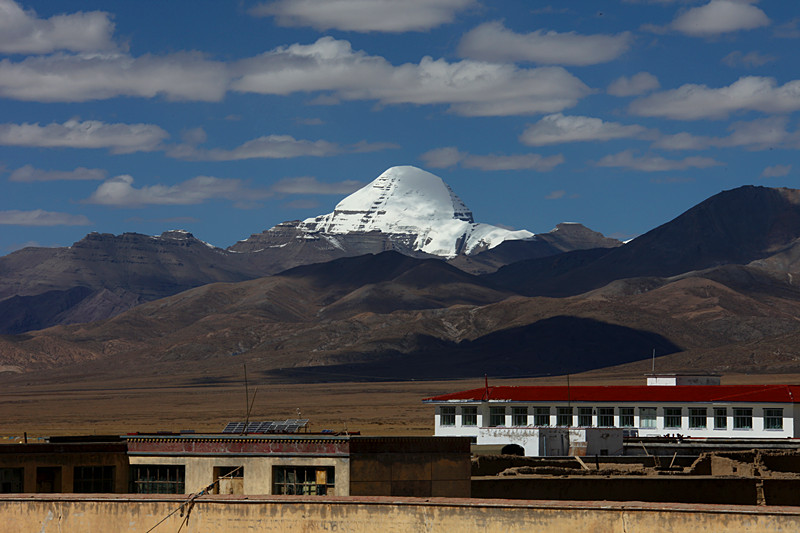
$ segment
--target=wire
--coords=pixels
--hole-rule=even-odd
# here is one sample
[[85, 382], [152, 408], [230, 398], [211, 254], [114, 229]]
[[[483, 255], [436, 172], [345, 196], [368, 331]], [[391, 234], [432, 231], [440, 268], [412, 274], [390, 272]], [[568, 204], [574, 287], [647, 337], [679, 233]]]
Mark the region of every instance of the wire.
[[216, 480], [198, 492], [191, 494], [187, 500], [163, 518], [156, 524], [145, 532], [150, 533], [174, 514], [184, 509], [188, 505], [188, 510], [178, 529], [178, 533], [182, 529], [183, 525], [188, 522], [189, 515], [191, 508], [194, 504], [194, 500], [208, 493], [220, 480], [228, 477], [232, 477], [235, 473], [243, 468], [241, 465], [228, 473], [215, 479]]

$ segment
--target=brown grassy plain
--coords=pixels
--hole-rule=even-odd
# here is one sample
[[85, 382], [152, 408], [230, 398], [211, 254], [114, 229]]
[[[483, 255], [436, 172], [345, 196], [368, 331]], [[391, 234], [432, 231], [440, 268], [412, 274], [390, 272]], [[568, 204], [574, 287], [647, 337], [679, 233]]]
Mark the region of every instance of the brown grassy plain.
[[[0, 437], [21, 436], [25, 431], [30, 437], [53, 435], [119, 434], [138, 432], [193, 430], [199, 432], [220, 432], [227, 422], [245, 419], [246, 402], [243, 376], [238, 374], [214, 381], [202, 376], [200, 370], [179, 375], [160, 373], [124, 378], [95, 375], [68, 375], [53, 373], [36, 376], [30, 374], [0, 375]], [[360, 431], [362, 435], [431, 435], [433, 431], [433, 408], [421, 402], [424, 397], [484, 386], [484, 378], [446, 381], [367, 382], [314, 383], [306, 384], [271, 382], [263, 378], [251, 377], [248, 385], [252, 405], [251, 420], [310, 418], [310, 430]], [[639, 371], [607, 369], [569, 376], [571, 385], [642, 384], [644, 379]], [[723, 383], [800, 383], [799, 374], [781, 374], [739, 375], [723, 376]], [[489, 379], [490, 385], [565, 384], [565, 375], [533, 379]]]

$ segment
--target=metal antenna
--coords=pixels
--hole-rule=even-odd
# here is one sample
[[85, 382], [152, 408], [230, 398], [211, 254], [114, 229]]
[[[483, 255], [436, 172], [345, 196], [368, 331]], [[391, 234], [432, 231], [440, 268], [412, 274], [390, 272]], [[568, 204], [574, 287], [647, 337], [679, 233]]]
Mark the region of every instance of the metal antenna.
[[244, 374], [245, 388], [246, 396], [245, 400], [246, 400], [245, 404], [246, 412], [245, 424], [241, 434], [247, 434], [247, 427], [249, 423], [249, 411], [250, 413], [249, 406], [250, 402], [248, 384], [246, 367], [246, 363], [243, 363]]

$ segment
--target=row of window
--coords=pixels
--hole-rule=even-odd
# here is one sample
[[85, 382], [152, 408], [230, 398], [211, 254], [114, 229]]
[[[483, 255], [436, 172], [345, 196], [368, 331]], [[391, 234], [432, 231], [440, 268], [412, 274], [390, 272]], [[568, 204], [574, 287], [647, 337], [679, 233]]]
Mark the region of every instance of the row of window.
[[[334, 494], [335, 482], [335, 468], [331, 466], [273, 466], [273, 494], [310, 495]], [[185, 494], [185, 465], [131, 465], [130, 489], [132, 493], [143, 494]], [[115, 466], [75, 466], [73, 472], [73, 493], [113, 493], [116, 470]], [[214, 475], [217, 482], [212, 492], [219, 493], [243, 493], [244, 467], [214, 467]], [[61, 467], [36, 467], [36, 492], [58, 492], [62, 491], [61, 480]], [[24, 493], [24, 468], [0, 468], [0, 493]]]
[[[115, 466], [107, 466], [74, 466], [73, 471], [73, 481], [72, 492], [77, 493], [114, 493]], [[36, 468], [35, 488], [37, 493], [50, 493], [62, 491], [61, 466], [44, 466]], [[24, 468], [16, 467], [12, 468], [0, 468], [0, 493], [20, 493], [24, 491]]]
[[[335, 468], [331, 466], [273, 466], [273, 478], [272, 493], [294, 495], [319, 495], [334, 494], [335, 484]], [[145, 494], [162, 493], [185, 494], [185, 465], [136, 465], [132, 470], [131, 484], [133, 493]], [[217, 483], [213, 491], [217, 493], [243, 493], [244, 467], [215, 467], [214, 472]]]
[[[577, 427], [592, 427], [596, 414], [598, 427], [617, 427], [630, 428], [635, 427], [635, 407], [618, 407], [618, 424], [615, 424], [615, 407], [577, 407]], [[532, 407], [532, 416], [527, 407], [511, 407], [511, 426], [551, 426], [551, 408], [546, 406]], [[688, 429], [707, 429], [709, 422], [709, 409], [704, 407], [689, 407], [688, 412]], [[664, 407], [663, 412], [663, 428], [668, 429], [681, 429], [683, 425], [683, 407]], [[753, 429], [753, 408], [732, 408], [733, 422], [733, 429]], [[764, 408], [764, 430], [783, 430], [783, 408]], [[657, 407], [640, 407], [639, 412], [639, 429], [657, 429]], [[566, 427], [575, 426], [575, 407], [556, 407], [555, 425]], [[500, 427], [506, 425], [506, 406], [489, 407], [488, 427]], [[714, 429], [728, 429], [728, 407], [715, 407], [710, 410]], [[477, 426], [478, 406], [465, 406], [461, 408], [461, 426]], [[440, 411], [440, 426], [456, 426], [456, 406], [441, 406]]]

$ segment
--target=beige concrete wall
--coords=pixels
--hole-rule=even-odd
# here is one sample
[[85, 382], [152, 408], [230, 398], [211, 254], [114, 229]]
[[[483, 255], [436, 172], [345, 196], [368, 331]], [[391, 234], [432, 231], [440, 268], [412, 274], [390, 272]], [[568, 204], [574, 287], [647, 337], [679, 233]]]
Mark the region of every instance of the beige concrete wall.
[[244, 494], [272, 494], [272, 467], [281, 465], [294, 466], [335, 466], [335, 496], [349, 496], [349, 458], [313, 457], [280, 457], [260, 456], [256, 457], [238, 456], [182, 456], [170, 457], [130, 456], [130, 465], [185, 465], [185, 490], [189, 493], [197, 492], [214, 482], [214, 467], [227, 466], [244, 466]]
[[[195, 502], [181, 531], [187, 533], [214, 531], [218, 533], [247, 531], [262, 532], [302, 531], [310, 533], [328, 531], [399, 533], [412, 531], [469, 533], [502, 531], [510, 533], [535, 531], [541, 533], [572, 531], [591, 531], [595, 533], [655, 533], [666, 532], [763, 533], [800, 530], [800, 508], [596, 502], [578, 502], [479, 500], [396, 498], [375, 497], [371, 498], [292, 497], [246, 498], [230, 496], [204, 496]], [[92, 531], [145, 532], [179, 507], [184, 500], [176, 497], [82, 497], [71, 495], [0, 495], [0, 528], [4, 531], [30, 531], [67, 533]], [[154, 531], [177, 531], [187, 516], [176, 511]]]

